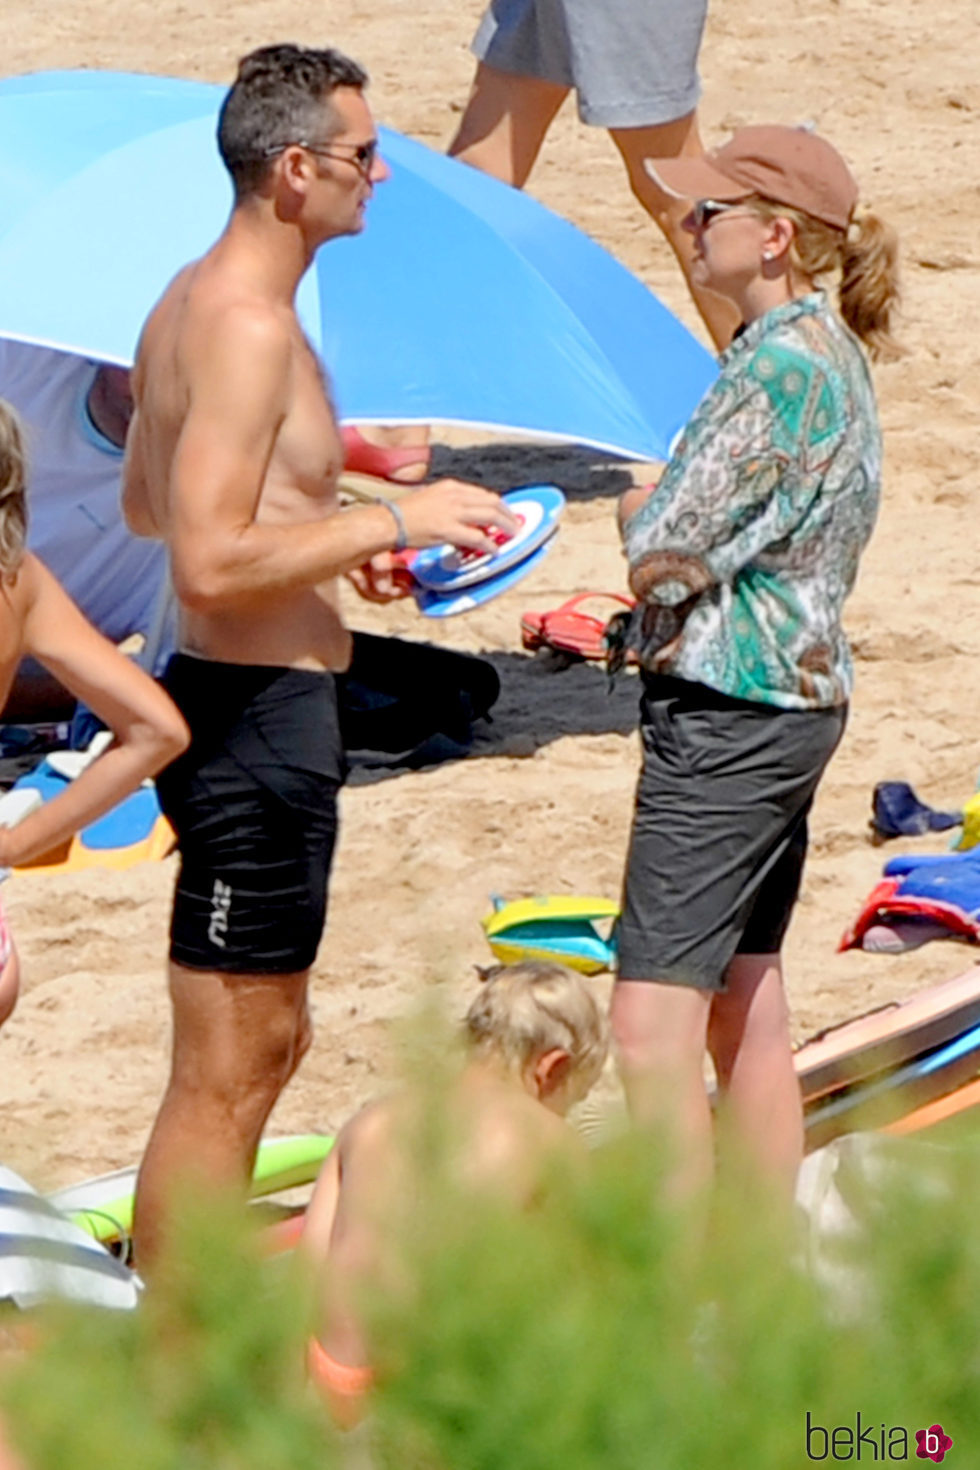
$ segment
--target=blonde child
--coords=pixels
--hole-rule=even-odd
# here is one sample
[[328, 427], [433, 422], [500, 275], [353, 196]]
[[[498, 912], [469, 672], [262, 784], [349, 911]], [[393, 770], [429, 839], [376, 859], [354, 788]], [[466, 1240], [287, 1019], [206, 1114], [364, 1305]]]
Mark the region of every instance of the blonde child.
[[[532, 962], [492, 969], [466, 1013], [462, 1031], [467, 1054], [462, 1068], [438, 1099], [443, 1176], [467, 1190], [485, 1190], [521, 1209], [531, 1204], [549, 1159], [577, 1148], [576, 1137], [563, 1120], [569, 1109], [584, 1098], [599, 1076], [607, 1051], [607, 1030], [600, 1007], [583, 977], [558, 965]], [[424, 1170], [418, 1165], [426, 1103], [418, 1089], [409, 1087], [368, 1105], [344, 1126], [319, 1180], [307, 1216], [302, 1245], [309, 1260], [322, 1275], [321, 1328], [309, 1350], [309, 1370], [341, 1427], [352, 1427], [360, 1417], [372, 1377], [367, 1343], [357, 1304], [365, 1283], [398, 1282], [397, 1241], [400, 1221], [418, 1198]]]
[[[57, 796], [12, 827], [0, 827], [0, 870], [22, 865], [59, 844], [112, 807], [181, 752], [189, 740], [185, 724], [167, 695], [144, 673], [92, 628], [46, 567], [25, 548], [27, 517], [24, 446], [19, 421], [10, 406], [0, 399], [0, 709], [5, 703], [21, 660], [30, 654], [98, 715], [114, 734], [114, 743]], [[0, 908], [0, 1025], [9, 1017], [16, 1001], [19, 979], [18, 957]]]

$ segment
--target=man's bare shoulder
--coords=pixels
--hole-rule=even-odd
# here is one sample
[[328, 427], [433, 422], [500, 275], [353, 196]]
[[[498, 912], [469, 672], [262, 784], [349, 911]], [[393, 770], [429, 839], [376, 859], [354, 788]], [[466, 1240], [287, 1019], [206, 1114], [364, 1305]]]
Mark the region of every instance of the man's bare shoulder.
[[137, 363], [137, 374], [172, 349], [183, 369], [192, 373], [198, 363], [213, 363], [215, 359], [244, 363], [254, 362], [267, 363], [272, 370], [281, 369], [298, 339], [300, 330], [294, 313], [289, 307], [270, 301], [249, 290], [236, 278], [209, 268], [206, 259], [180, 273], [170, 285], [146, 322]]
[[265, 353], [271, 351], [290, 351], [295, 343], [297, 332], [295, 318], [291, 311], [257, 298], [243, 294], [229, 295], [223, 300], [204, 300], [195, 303], [196, 324], [207, 333], [209, 340], [223, 343], [236, 342], [252, 351]]
[[213, 370], [216, 364], [236, 376], [245, 371], [250, 374], [261, 368], [268, 375], [284, 372], [295, 349], [295, 332], [286, 313], [248, 297], [236, 297], [221, 303], [208, 302], [187, 311], [181, 336], [186, 367], [192, 371], [196, 364]]

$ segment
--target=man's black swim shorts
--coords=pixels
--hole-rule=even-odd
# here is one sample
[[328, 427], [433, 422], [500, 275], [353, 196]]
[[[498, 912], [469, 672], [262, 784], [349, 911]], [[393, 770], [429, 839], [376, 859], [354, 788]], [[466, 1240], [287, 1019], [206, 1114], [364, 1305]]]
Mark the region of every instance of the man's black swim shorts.
[[337, 795], [344, 773], [334, 677], [327, 673], [266, 666], [242, 666], [178, 654], [172, 658], [162, 681], [191, 728], [191, 748], [160, 775], [157, 785], [162, 809], [176, 831], [181, 858], [171, 921], [171, 959], [190, 968], [246, 974], [300, 972], [312, 966], [325, 922], [327, 885], [337, 830]]

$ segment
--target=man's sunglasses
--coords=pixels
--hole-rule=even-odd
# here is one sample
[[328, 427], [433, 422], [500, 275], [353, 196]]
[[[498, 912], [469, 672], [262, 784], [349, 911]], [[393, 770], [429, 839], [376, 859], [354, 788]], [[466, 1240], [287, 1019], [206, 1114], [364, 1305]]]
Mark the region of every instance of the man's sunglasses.
[[353, 164], [365, 179], [369, 178], [378, 153], [379, 141], [376, 137], [361, 145], [339, 145], [353, 148], [351, 153], [338, 152], [337, 147], [312, 143], [302, 138], [268, 148], [263, 151], [263, 157], [270, 158], [282, 153], [287, 147], [294, 146], [302, 147], [315, 155]]
[[693, 204], [691, 214], [695, 228], [699, 230], [706, 230], [714, 220], [731, 211], [743, 207], [738, 201], [722, 202], [709, 199], [698, 199]]

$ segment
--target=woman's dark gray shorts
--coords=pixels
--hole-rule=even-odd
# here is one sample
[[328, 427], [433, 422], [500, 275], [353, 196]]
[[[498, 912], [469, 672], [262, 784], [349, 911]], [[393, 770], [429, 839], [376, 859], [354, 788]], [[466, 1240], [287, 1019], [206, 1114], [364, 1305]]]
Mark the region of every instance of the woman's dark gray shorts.
[[620, 979], [664, 981], [709, 990], [724, 990], [726, 968], [736, 953], [769, 954], [779, 952], [798, 893], [807, 844], [807, 816], [820, 778], [844, 731], [847, 707], [800, 712], [732, 698], [703, 686], [669, 677], [645, 674], [640, 716], [644, 761], [638, 786], [618, 940], [618, 972]]

